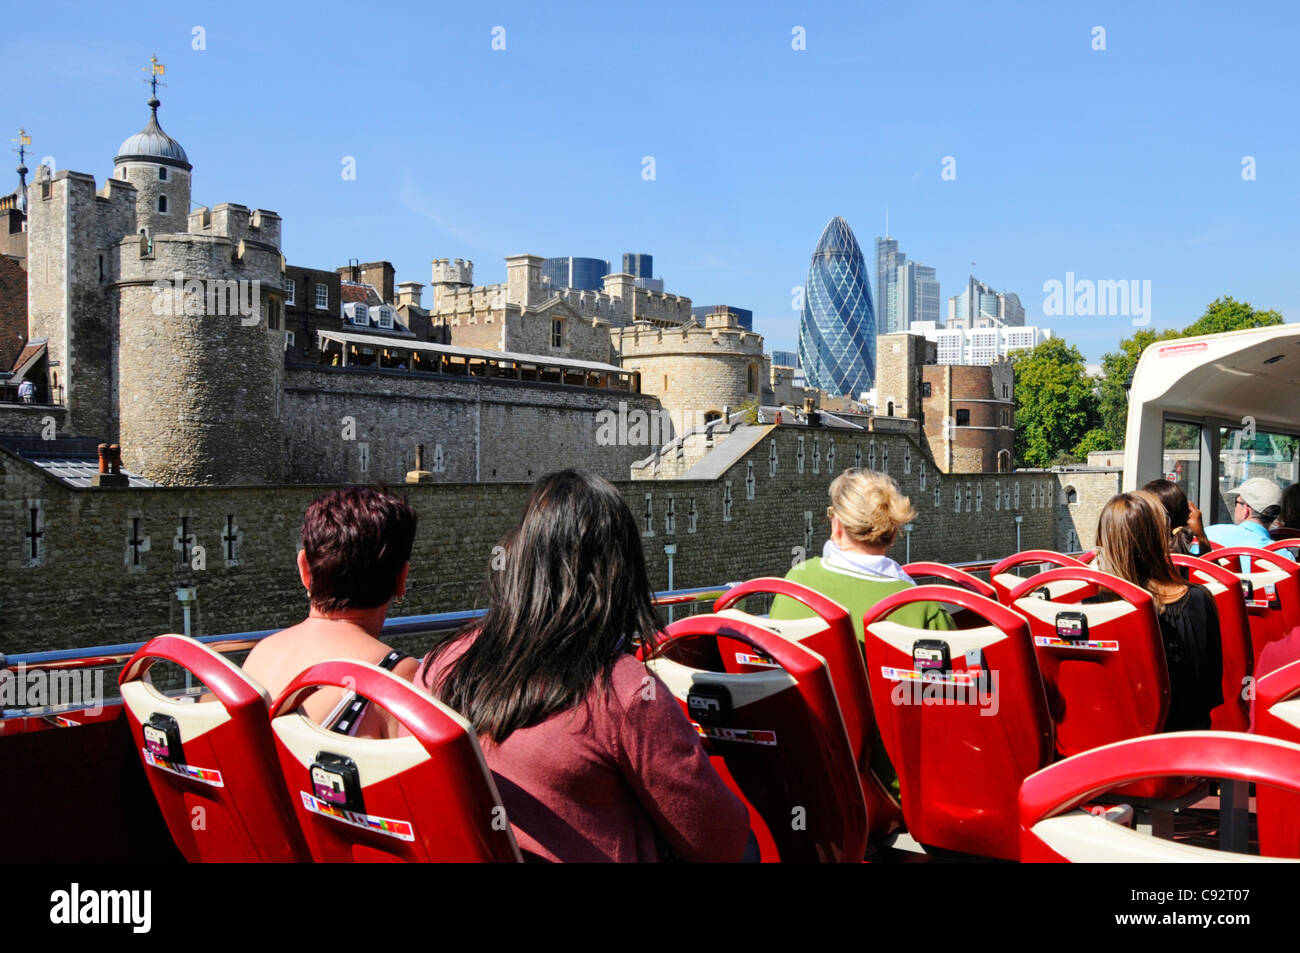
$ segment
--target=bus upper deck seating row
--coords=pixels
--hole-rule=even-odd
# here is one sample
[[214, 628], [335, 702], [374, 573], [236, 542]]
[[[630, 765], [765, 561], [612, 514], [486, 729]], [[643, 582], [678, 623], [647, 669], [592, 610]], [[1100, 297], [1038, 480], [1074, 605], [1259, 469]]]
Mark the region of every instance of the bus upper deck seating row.
[[[1015, 793], [1022, 779], [1058, 756], [1160, 729], [1162, 644], [1145, 623], [1143, 592], [1062, 556], [1059, 568], [1005, 588], [1010, 607], [951, 586], [910, 589], [879, 604], [866, 621], [865, 668], [846, 612], [830, 600], [785, 580], [755, 579], [720, 598], [713, 615], [685, 618], [667, 630], [667, 641], [650, 664], [680, 699], [724, 777], [749, 805], [764, 859], [861, 859], [868, 822], [876, 837], [899, 827], [899, 807], [869, 768], [877, 727], [900, 774], [903, 816], [916, 839], [930, 846], [1013, 859], [1022, 846], [1015, 821]], [[460, 718], [391, 674], [356, 663], [331, 661], [306, 672], [276, 701], [272, 723], [265, 694], [224, 658], [181, 636], [163, 636], [141, 650], [123, 672], [123, 696], [148, 775], [177, 843], [189, 859], [511, 859], [519, 857], [504, 816], [472, 733]], [[323, 684], [348, 685], [395, 713], [414, 737], [379, 741], [346, 738], [315, 726], [293, 710], [306, 693]], [[928, 690], [916, 667], [915, 645], [928, 639], [947, 649], [946, 681], [985, 702], [971, 706], [910, 707], [893, 696]], [[152, 660], [165, 657], [192, 670], [222, 704], [197, 705], [166, 699], [141, 680]], [[981, 625], [951, 632], [913, 632], [887, 620], [894, 608], [916, 601], [942, 601]], [[784, 592], [811, 607], [814, 619], [771, 622], [735, 610], [737, 601], [756, 592]], [[1099, 649], [1078, 647], [1052, 630], [1059, 611], [1086, 612], [1086, 641], [1144, 646], [1132, 659], [1096, 660]], [[1227, 568], [1187, 561], [1223, 608], [1234, 604]], [[426, 843], [423, 836], [451, 816], [465, 817], [460, 840]], [[1078, 691], [1092, 723], [1074, 722], [1053, 706]], [[1081, 605], [1071, 600], [1102, 587], [1121, 593], [1120, 604]], [[921, 565], [909, 568], [975, 589], [958, 569]], [[1170, 790], [1185, 781], [1165, 779], [1126, 789], [1128, 794]], [[979, 766], [954, 765], [973, 745], [981, 750]], [[1125, 702], [1107, 706], [1087, 700], [1102, 695]], [[275, 771], [257, 773], [270, 750]], [[271, 811], [249, 809], [251, 803], [276, 803]], [[1121, 690], [1135, 676], [1143, 691]], [[1045, 561], [1039, 551], [1016, 564]], [[409, 796], [433, 790], [438, 798]]]

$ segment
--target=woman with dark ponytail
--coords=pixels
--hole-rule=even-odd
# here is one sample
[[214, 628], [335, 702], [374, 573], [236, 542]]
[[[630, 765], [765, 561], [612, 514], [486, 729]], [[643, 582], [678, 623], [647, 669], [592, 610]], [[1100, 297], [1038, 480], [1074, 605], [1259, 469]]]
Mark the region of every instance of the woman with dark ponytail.
[[1165, 479], [1156, 479], [1147, 483], [1142, 489], [1154, 495], [1163, 507], [1171, 527], [1170, 552], [1188, 555], [1205, 555], [1213, 546], [1205, 534], [1199, 509], [1191, 503], [1178, 483]]
[[637, 644], [652, 644], [658, 628], [636, 520], [615, 487], [596, 475], [570, 470], [543, 477], [533, 489], [520, 522], [504, 539], [504, 566], [489, 572], [487, 615], [432, 648], [415, 680], [468, 719], [478, 733], [517, 839], [526, 856], [548, 861], [655, 861], [670, 852], [683, 860], [740, 861], [749, 839], [748, 811], [711, 766], [697, 735], [671, 691], [634, 656]]

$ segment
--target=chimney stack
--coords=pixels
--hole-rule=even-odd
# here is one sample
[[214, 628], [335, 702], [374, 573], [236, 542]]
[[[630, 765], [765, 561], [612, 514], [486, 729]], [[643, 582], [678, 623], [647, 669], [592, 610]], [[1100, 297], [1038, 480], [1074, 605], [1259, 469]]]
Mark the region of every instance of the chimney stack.
[[97, 446], [98, 456], [98, 472], [92, 475], [90, 486], [99, 488], [112, 487], [129, 487], [129, 477], [121, 472], [121, 449], [119, 445], [110, 445], [102, 443]]

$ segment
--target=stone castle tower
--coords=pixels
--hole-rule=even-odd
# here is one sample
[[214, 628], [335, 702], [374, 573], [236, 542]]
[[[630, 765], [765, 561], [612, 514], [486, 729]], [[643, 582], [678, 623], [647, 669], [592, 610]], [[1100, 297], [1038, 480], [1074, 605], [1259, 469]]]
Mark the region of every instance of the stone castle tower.
[[285, 475], [279, 401], [283, 369], [283, 259], [280, 252], [280, 218], [276, 213], [227, 204], [190, 210], [192, 167], [182, 146], [160, 128], [155, 86], [146, 127], [121, 143], [112, 176], [98, 193], [91, 175], [40, 167], [28, 195], [30, 337], [46, 339], [53, 387], [65, 395], [68, 432], [122, 444], [126, 469], [162, 483], [188, 485], [278, 482]]

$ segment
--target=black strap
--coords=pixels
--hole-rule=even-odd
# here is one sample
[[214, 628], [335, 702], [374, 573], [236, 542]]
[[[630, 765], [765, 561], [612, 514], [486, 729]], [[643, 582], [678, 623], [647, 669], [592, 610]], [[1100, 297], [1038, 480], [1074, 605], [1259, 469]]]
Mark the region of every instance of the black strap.
[[[346, 735], [352, 735], [371, 701], [358, 693], [352, 700], [329, 729], [334, 732]], [[382, 670], [391, 671], [402, 661], [412, 657], [404, 653], [394, 650], [389, 653], [378, 665]]]

